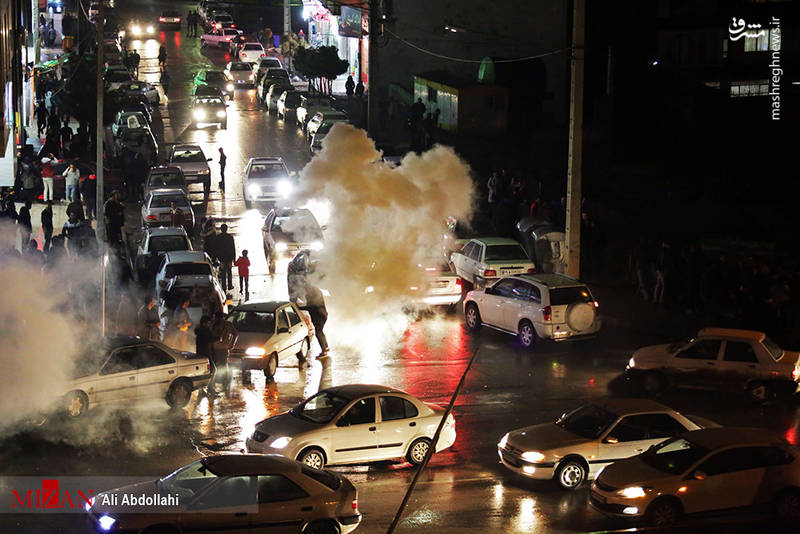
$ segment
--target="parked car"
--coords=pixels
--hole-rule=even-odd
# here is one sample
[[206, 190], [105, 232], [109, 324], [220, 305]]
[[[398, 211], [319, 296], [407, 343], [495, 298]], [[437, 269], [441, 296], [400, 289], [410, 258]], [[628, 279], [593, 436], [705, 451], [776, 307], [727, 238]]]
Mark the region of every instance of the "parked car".
[[193, 250], [191, 242], [184, 228], [166, 227], [146, 227], [137, 243], [137, 250], [134, 262], [134, 267], [140, 280], [147, 279], [154, 275], [163, 254], [175, 251], [189, 251]]
[[196, 183], [202, 183], [206, 194], [210, 191], [210, 169], [208, 163], [213, 160], [206, 157], [202, 149], [199, 145], [192, 145], [184, 144], [182, 145], [175, 145], [171, 148], [168, 159], [168, 165], [179, 167], [183, 171], [187, 184]]
[[296, 110], [296, 123], [305, 131], [308, 121], [319, 111], [331, 109], [331, 101], [329, 97], [325, 96], [317, 96], [305, 95], [301, 97], [301, 101]]
[[252, 71], [250, 63], [235, 61], [228, 63], [224, 72], [233, 82], [237, 86], [255, 86], [255, 76]]
[[277, 111], [277, 102], [281, 94], [287, 91], [295, 90], [291, 84], [285, 84], [281, 82], [271, 84], [267, 93], [264, 102], [268, 113], [272, 113]]
[[576, 489], [586, 480], [594, 478], [604, 467], [617, 460], [633, 456], [666, 439], [685, 432], [704, 428], [707, 423], [701, 420], [693, 420], [664, 405], [645, 399], [611, 399], [584, 405], [564, 414], [554, 422], [534, 425], [510, 431], [503, 436], [497, 446], [501, 463], [510, 470], [526, 477], [544, 480], [553, 480], [565, 489]]
[[192, 126], [195, 128], [205, 125], [213, 124], [218, 126], [223, 129], [227, 128], [228, 115], [227, 114], [227, 105], [223, 99], [219, 97], [211, 97], [197, 96], [193, 99], [191, 108], [192, 118]]
[[129, 81], [120, 83], [116, 89], [122, 97], [141, 96], [150, 104], [154, 104], [158, 105], [160, 102], [160, 96], [158, 90], [152, 85], [146, 82], [136, 81]]
[[158, 160], [158, 145], [149, 127], [144, 127], [135, 129], [131, 128], [126, 129], [115, 139], [115, 155], [119, 158], [126, 149], [139, 153], [150, 166], [155, 165]]
[[525, 217], [518, 222], [516, 226], [519, 233], [521, 243], [525, 249], [529, 258], [534, 262], [537, 272], [547, 273], [552, 272], [563, 273], [566, 266], [566, 249], [564, 228], [556, 225], [542, 217]]
[[293, 90], [285, 90], [277, 100], [276, 111], [278, 117], [285, 120], [289, 114], [295, 113], [301, 101], [301, 92]]
[[179, 188], [174, 188], [170, 189], [151, 189], [144, 198], [141, 210], [142, 227], [165, 226], [171, 226], [171, 203], [175, 202], [179, 208], [183, 211], [184, 223], [184, 228], [188, 234], [191, 234], [195, 223], [195, 216], [189, 200], [188, 196], [184, 190]]
[[207, 254], [201, 251], [171, 251], [162, 255], [156, 274], [155, 281], [154, 294], [160, 296], [162, 291], [167, 288], [171, 280], [179, 276], [193, 277], [197, 280], [204, 279], [208, 277], [216, 278], [217, 272]]
[[287, 198], [291, 195], [295, 186], [294, 181], [290, 175], [281, 157], [259, 157], [250, 158], [243, 173], [243, 191], [246, 207], [250, 207], [252, 202], [273, 202]]
[[[198, 325], [202, 317], [208, 311], [210, 302], [215, 301], [215, 307], [227, 314], [227, 297], [217, 277], [213, 275], [179, 274], [159, 281], [159, 297], [158, 312], [161, 322], [159, 327], [164, 339], [168, 339], [174, 328], [170, 330], [174, 311], [189, 301], [188, 305], [185, 309], [192, 325]], [[176, 265], [175, 269], [180, 269], [185, 266]], [[165, 258], [162, 254], [162, 263]], [[194, 265], [189, 267], [194, 270]]]
[[336, 119], [338, 120], [328, 120], [324, 121], [315, 129], [314, 133], [310, 135], [310, 141], [309, 148], [311, 153], [315, 154], [321, 150], [323, 141], [330, 132], [334, 125], [341, 123], [346, 123], [346, 121]]
[[193, 96], [214, 96], [215, 92], [210, 95], [198, 92], [201, 87], [208, 86], [215, 88], [223, 95], [233, 100], [235, 87], [232, 79], [223, 71], [206, 69], [199, 71], [193, 80]]
[[[311, 533], [331, 533], [348, 534], [357, 528], [361, 519], [356, 488], [344, 477], [331, 471], [314, 469], [279, 456], [225, 454], [204, 457], [178, 469], [165, 477], [99, 493], [87, 510], [88, 520], [96, 531], [154, 532], [159, 531], [192, 532], [208, 531], [209, 527], [218, 532], [248, 532], [251, 524], [269, 526], [278, 524], [277, 531]], [[139, 506], [124, 504], [126, 496], [159, 494], [179, 496], [179, 504], [172, 507], [155, 507], [151, 513]]]
[[213, 28], [202, 34], [200, 38], [201, 42], [201, 47], [212, 46], [223, 48], [227, 48], [232, 40], [241, 34], [241, 31], [231, 28], [225, 28], [219, 29]]
[[268, 69], [273, 68], [283, 69], [285, 67], [277, 57], [267, 56], [262, 58], [257, 62], [252, 64], [251, 68], [257, 82], [260, 81], [261, 77], [266, 74]]
[[638, 455], [609, 465], [598, 475], [590, 491], [590, 502], [595, 509], [607, 515], [643, 520], [653, 526], [667, 527], [687, 515], [765, 505], [795, 523], [800, 517], [800, 466], [797, 449], [788, 444], [781, 436], [760, 428], [721, 427], [693, 431], [668, 439]]
[[119, 69], [116, 69], [105, 72], [104, 79], [105, 87], [109, 92], [117, 89], [124, 83], [128, 83], [133, 81], [133, 78], [130, 72], [126, 68], [125, 70]]
[[324, 246], [322, 229], [313, 214], [308, 209], [298, 208], [272, 208], [266, 217], [262, 229], [263, 246], [266, 258], [269, 265], [269, 272], [274, 275], [276, 260], [282, 257], [293, 257], [301, 250], [307, 249], [317, 251], [322, 250]]
[[482, 287], [488, 285], [503, 276], [535, 272], [535, 266], [519, 243], [513, 240], [504, 238], [475, 238], [468, 241], [461, 250], [452, 253], [450, 259], [453, 269], [465, 281], [475, 287]]
[[531, 348], [538, 340], [549, 339], [557, 341], [596, 334], [600, 329], [602, 322], [597, 311], [599, 305], [586, 285], [575, 279], [562, 274], [540, 274], [518, 275], [503, 278], [484, 289], [468, 291], [464, 299], [465, 324], [468, 331], [474, 332], [482, 325], [515, 335], [523, 348]]
[[782, 349], [770, 338], [762, 332], [736, 329], [706, 328], [699, 331], [695, 338], [682, 342], [645, 347], [635, 351], [627, 366], [626, 375], [640, 384], [649, 394], [656, 394], [671, 386], [688, 386], [721, 391], [746, 392], [754, 401], [763, 402], [778, 394], [789, 394], [794, 392], [800, 379], [800, 353]]
[[231, 15], [226, 12], [222, 11], [215, 11], [214, 15], [210, 18], [208, 22], [211, 28], [219, 30], [224, 29], [235, 29], [236, 25]]
[[160, 15], [158, 19], [159, 25], [161, 27], [168, 27], [179, 30], [181, 27], [181, 18], [179, 12], [175, 10], [163, 10]]
[[132, 98], [125, 98], [121, 103], [122, 107], [121, 112], [140, 112], [146, 119], [148, 125], [152, 125], [152, 110], [148, 102], [144, 99], [140, 97], [136, 97]]
[[[416, 466], [423, 461], [431, 445], [433, 436], [446, 410], [433, 404], [425, 403], [402, 391], [386, 386], [352, 384], [325, 389], [284, 413], [257, 423], [253, 433], [246, 441], [247, 451], [265, 454], [278, 454], [295, 459], [310, 467], [321, 468], [328, 465], [360, 463], [404, 458]], [[455, 419], [449, 413], [438, 440], [435, 453], [447, 449], [456, 441]]]
[[269, 68], [266, 72], [260, 79], [257, 84], [257, 99], [263, 104], [267, 105], [268, 93], [273, 85], [281, 85], [288, 88], [284, 90], [289, 90], [294, 88], [292, 85], [286, 69]]
[[127, 129], [138, 129], [148, 127], [149, 129], [150, 124], [146, 116], [142, 112], [136, 111], [124, 111], [118, 112], [111, 126], [112, 135], [116, 137], [120, 135]]
[[255, 63], [262, 58], [267, 56], [261, 43], [253, 41], [249, 41], [244, 43], [240, 49], [239, 48], [238, 60], [244, 62]]
[[182, 171], [179, 167], [173, 166], [157, 166], [150, 169], [144, 185], [144, 197], [152, 190], [159, 189], [181, 189], [186, 194], [188, 194], [188, 188]]
[[306, 129], [309, 138], [312, 138], [324, 121], [325, 122], [331, 123], [334, 122], [347, 122], [349, 119], [346, 113], [332, 109], [319, 111], [308, 121]]
[[135, 337], [110, 337], [104, 339], [100, 346], [94, 347], [81, 357], [76, 370], [76, 377], [67, 384], [62, 404], [68, 417], [78, 417], [97, 406], [115, 403], [136, 404], [147, 399], [165, 399], [170, 406], [183, 408], [189, 401], [193, 390], [206, 386], [210, 375], [207, 359], [193, 353], [176, 351], [158, 342]]
[[269, 301], [267, 302], [248, 302], [234, 307], [230, 312], [229, 319], [240, 334], [228, 360], [230, 364], [241, 369], [244, 382], [249, 381], [250, 370], [262, 371], [268, 380], [273, 378], [280, 362], [295, 355], [302, 364], [308, 357], [314, 330], [307, 312], [300, 310], [296, 304], [286, 301]]

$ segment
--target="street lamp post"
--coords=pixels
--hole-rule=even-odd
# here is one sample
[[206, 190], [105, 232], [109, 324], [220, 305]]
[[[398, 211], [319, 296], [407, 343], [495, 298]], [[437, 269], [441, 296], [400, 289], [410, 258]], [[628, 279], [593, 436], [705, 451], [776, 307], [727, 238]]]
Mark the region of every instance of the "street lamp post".
[[102, 337], [105, 337], [106, 329], [106, 291], [107, 269], [109, 258], [109, 254], [107, 250], [103, 255], [102, 266], [102, 276], [101, 299], [101, 331]]

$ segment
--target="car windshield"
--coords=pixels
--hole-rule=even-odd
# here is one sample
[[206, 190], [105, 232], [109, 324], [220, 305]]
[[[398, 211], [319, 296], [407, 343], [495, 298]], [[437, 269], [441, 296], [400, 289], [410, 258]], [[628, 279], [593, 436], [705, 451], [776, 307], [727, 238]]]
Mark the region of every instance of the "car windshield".
[[226, 77], [224, 73], [220, 72], [212, 71], [206, 72], [206, 81], [211, 82], [221, 82], [226, 80]]
[[594, 404], [588, 404], [577, 409], [563, 416], [556, 421], [556, 425], [560, 426], [570, 432], [589, 439], [596, 439], [618, 418], [617, 414], [608, 411]]
[[330, 422], [347, 404], [349, 400], [329, 392], [323, 391], [313, 396], [304, 402], [293, 408], [288, 412], [292, 415], [299, 418], [322, 424]]
[[169, 187], [184, 186], [184, 181], [183, 176], [178, 172], [159, 172], [151, 175], [148, 184], [148, 186], [152, 188], [163, 187]]
[[286, 171], [282, 163], [254, 163], [251, 167], [247, 177], [252, 178], [269, 178], [286, 177], [287, 175]]
[[174, 202], [180, 207], [188, 207], [189, 205], [188, 196], [177, 194], [172, 195], [154, 195], [149, 206], [151, 208], [159, 208], [170, 207], [172, 202]]
[[315, 234], [319, 232], [319, 226], [315, 218], [309, 213], [304, 213], [300, 212], [289, 216], [280, 216], [276, 217], [271, 226], [271, 232], [298, 233], [304, 233]]
[[765, 336], [762, 342], [767, 349], [774, 360], [777, 361], [782, 357], [783, 351], [773, 340], [767, 336]]
[[173, 235], [171, 236], [151, 236], [149, 243], [149, 251], [157, 253], [161, 252], [180, 251], [189, 250], [189, 245], [185, 236], [179, 235]]
[[165, 278], [173, 278], [177, 276], [198, 276], [211, 275], [211, 267], [208, 263], [192, 262], [186, 263], [175, 263], [167, 265], [165, 272]]
[[667, 440], [651, 448], [640, 456], [641, 460], [648, 465], [660, 471], [675, 475], [682, 474], [696, 462], [706, 455], [709, 451], [705, 448], [699, 446], [684, 438], [676, 437]]
[[172, 161], [180, 163], [185, 163], [204, 162], [207, 160], [201, 150], [182, 150], [174, 153], [172, 157]]
[[149, 137], [144, 129], [129, 129], [124, 132], [122, 136], [122, 140], [124, 143], [143, 144], [148, 141]]
[[223, 23], [227, 23], [232, 22], [232, 18], [226, 15], [217, 15], [215, 18], [216, 22]]
[[201, 98], [196, 98], [196, 104], [198, 105], [221, 106], [225, 105], [224, 101], [218, 97], [205, 97]]
[[568, 305], [574, 302], [593, 302], [592, 296], [588, 289], [584, 286], [576, 286], [572, 287], [559, 287], [550, 289], [550, 305]]
[[167, 17], [178, 17], [179, 15], [180, 14], [176, 11], [164, 11], [162, 14], [162, 16]]
[[157, 487], [160, 492], [166, 494], [179, 494], [181, 499], [189, 500], [209, 485], [217, 480], [218, 476], [206, 466], [204, 460], [199, 460], [177, 470], [163, 478], [157, 481]]
[[511, 245], [490, 245], [486, 246], [485, 261], [515, 261], [528, 262], [529, 260], [523, 248], [517, 244]]
[[238, 63], [233, 63], [230, 68], [230, 70], [235, 71], [251, 71], [251, 67], [249, 63], [243, 62], [236, 62]]
[[262, 50], [262, 49], [261, 45], [248, 43], [244, 45], [244, 50], [251, 50], [249, 51], [258, 50]]
[[279, 69], [271, 68], [267, 73], [267, 77], [270, 78], [275, 78], [288, 79], [289, 77], [287, 72], [283, 69]]
[[250, 332], [274, 333], [275, 329], [275, 316], [274, 312], [264, 312], [245, 310], [233, 310], [230, 316], [231, 321], [238, 331]]

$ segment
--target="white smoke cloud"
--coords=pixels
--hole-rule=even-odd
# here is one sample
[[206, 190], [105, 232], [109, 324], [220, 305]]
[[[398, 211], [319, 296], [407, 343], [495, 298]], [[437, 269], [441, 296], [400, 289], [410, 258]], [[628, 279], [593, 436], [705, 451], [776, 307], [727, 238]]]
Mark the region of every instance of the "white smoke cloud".
[[[333, 294], [328, 307], [336, 309], [330, 320], [357, 322], [381, 316], [386, 318], [394, 337], [405, 328], [401, 309], [415, 295], [410, 287], [421, 287], [425, 271], [418, 266], [444, 263], [442, 240], [447, 216], [468, 222], [473, 208], [474, 189], [468, 165], [448, 147], [437, 146], [421, 155], [409, 153], [397, 167], [382, 162], [380, 153], [364, 131], [349, 125], [337, 124], [323, 142], [323, 150], [301, 171], [301, 198], [312, 204], [327, 201], [331, 209], [325, 236], [325, 250], [319, 254], [326, 279], [321, 284]], [[375, 288], [371, 293], [365, 294], [366, 287]]]

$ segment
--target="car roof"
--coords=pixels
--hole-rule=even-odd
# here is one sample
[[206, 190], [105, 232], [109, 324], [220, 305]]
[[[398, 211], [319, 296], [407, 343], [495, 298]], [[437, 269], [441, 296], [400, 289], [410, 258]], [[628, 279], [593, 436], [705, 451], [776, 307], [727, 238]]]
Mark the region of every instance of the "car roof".
[[274, 163], [278, 162], [283, 163], [282, 157], [275, 157], [265, 156], [263, 157], [258, 157], [250, 158], [249, 163]]
[[288, 217], [298, 215], [306, 216], [309, 215], [313, 215], [309, 209], [305, 208], [295, 208], [286, 207], [282, 208], [276, 208], [272, 210], [276, 213], [276, 216], [283, 217]]
[[496, 245], [507, 245], [520, 244], [515, 240], [507, 238], [495, 237], [481, 237], [479, 238], [472, 238], [471, 241], [477, 241], [489, 246]]
[[407, 394], [406, 392], [388, 386], [365, 384], [350, 384], [325, 389], [327, 391], [347, 399], [350, 400], [365, 396], [383, 393], [392, 393]]
[[770, 444], [775, 445], [779, 444], [784, 445], [788, 442], [778, 434], [762, 428], [740, 427], [719, 427], [717, 428], [709, 428], [697, 430], [681, 434], [681, 436], [694, 443], [702, 447], [712, 450], [734, 445], [743, 445], [741, 446]]
[[762, 341], [766, 336], [765, 332], [758, 331], [737, 329], [719, 328], [705, 328], [698, 331], [698, 336], [711, 337], [725, 337], [745, 339], [755, 341]]
[[649, 399], [637, 398], [613, 398], [597, 401], [592, 403], [606, 410], [621, 416], [633, 413], [646, 412], [669, 412], [674, 410], [660, 403]]
[[175, 195], [177, 194], [182, 196], [186, 196], [185, 191], [180, 188], [157, 188], [150, 191], [153, 196], [160, 196]]
[[181, 236], [185, 236], [187, 235], [183, 227], [150, 227], [144, 231], [152, 236], [170, 236], [174, 235]]
[[200, 251], [173, 251], [165, 253], [165, 255], [168, 263], [186, 263], [197, 262], [208, 263], [204, 252]]
[[199, 145], [193, 144], [180, 144], [178, 145], [174, 145], [172, 149], [174, 152], [185, 151], [201, 151], [202, 153], [202, 149]]
[[133, 345], [148, 344], [152, 342], [148, 339], [146, 339], [136, 336], [129, 336], [120, 335], [116, 336], [106, 336], [104, 339], [104, 346], [109, 349], [113, 349], [119, 347]]
[[159, 173], [176, 173], [174, 172], [182, 173], [181, 167], [164, 165], [159, 165], [153, 167], [149, 170], [150, 174]]
[[266, 474], [274, 474], [297, 473], [301, 471], [301, 464], [291, 459], [278, 455], [248, 454], [221, 454], [202, 458], [201, 461], [212, 471], [220, 476], [232, 476]]
[[554, 273], [542, 273], [538, 274], [522, 274], [513, 276], [513, 278], [518, 278], [530, 282], [536, 282], [551, 288], [564, 287], [573, 287], [578, 286], [583, 287], [585, 284], [571, 277], [562, 274]]
[[233, 310], [244, 311], [267, 312], [274, 312], [279, 308], [290, 303], [287, 301], [259, 301], [255, 302], [249, 302], [235, 306]]

